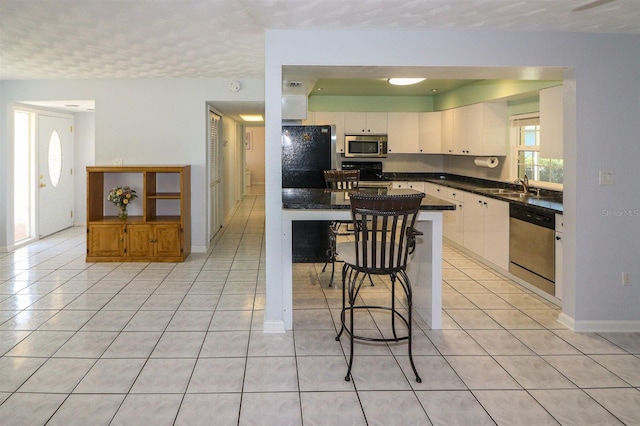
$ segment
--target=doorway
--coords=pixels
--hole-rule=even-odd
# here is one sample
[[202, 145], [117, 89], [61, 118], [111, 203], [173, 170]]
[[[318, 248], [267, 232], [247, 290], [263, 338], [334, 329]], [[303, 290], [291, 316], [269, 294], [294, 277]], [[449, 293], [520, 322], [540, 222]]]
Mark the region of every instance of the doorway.
[[73, 180], [73, 115], [25, 110], [16, 110], [14, 117], [15, 136], [14, 141], [14, 242], [25, 242], [38, 237], [44, 237], [72, 226], [73, 220], [74, 185]]

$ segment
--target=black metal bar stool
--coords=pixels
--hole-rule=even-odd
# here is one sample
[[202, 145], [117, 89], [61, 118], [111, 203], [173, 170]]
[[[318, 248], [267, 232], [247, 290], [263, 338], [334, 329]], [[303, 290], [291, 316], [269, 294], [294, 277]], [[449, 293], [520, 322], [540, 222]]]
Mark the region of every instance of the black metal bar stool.
[[[341, 318], [341, 328], [336, 338], [338, 341], [344, 331], [350, 338], [350, 350], [348, 368], [345, 380], [350, 381], [354, 352], [354, 340], [378, 342], [392, 342], [407, 341], [409, 360], [417, 382], [422, 382], [412, 358], [412, 290], [410, 280], [406, 273], [408, 259], [415, 249], [417, 235], [422, 235], [414, 227], [424, 193], [416, 193], [392, 195], [378, 195], [363, 193], [352, 193], [350, 196], [355, 242], [341, 243], [337, 246], [344, 264], [342, 269], [343, 295]], [[386, 337], [369, 337], [356, 334], [356, 327], [354, 323], [354, 311], [361, 309], [390, 311], [392, 336]], [[366, 276], [375, 275], [389, 275], [391, 283], [391, 299], [388, 306], [371, 306], [363, 304], [356, 305], [356, 300]], [[396, 305], [396, 287], [400, 288], [406, 297], [407, 313], [403, 314]], [[399, 319], [407, 328], [407, 333], [399, 335], [395, 325]], [[348, 312], [350, 322], [345, 321]]]
[[[327, 189], [342, 191], [355, 190], [359, 187], [360, 170], [324, 170], [324, 177]], [[337, 252], [336, 248], [338, 236], [348, 236], [354, 233], [347, 229], [351, 222], [341, 221], [332, 221], [329, 226], [329, 247], [327, 251], [327, 259], [322, 270], [323, 273], [330, 262], [332, 268], [330, 281], [328, 286], [332, 288], [333, 284], [335, 271], [335, 263], [337, 261]]]

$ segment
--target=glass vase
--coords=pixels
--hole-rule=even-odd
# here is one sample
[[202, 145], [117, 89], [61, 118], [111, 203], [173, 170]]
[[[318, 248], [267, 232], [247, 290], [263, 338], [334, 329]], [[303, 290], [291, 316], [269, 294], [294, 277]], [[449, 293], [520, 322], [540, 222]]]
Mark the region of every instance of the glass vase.
[[119, 207], [119, 216], [118, 214], [119, 219], [120, 219], [124, 220], [128, 218], [128, 214], [126, 206], [123, 206]]

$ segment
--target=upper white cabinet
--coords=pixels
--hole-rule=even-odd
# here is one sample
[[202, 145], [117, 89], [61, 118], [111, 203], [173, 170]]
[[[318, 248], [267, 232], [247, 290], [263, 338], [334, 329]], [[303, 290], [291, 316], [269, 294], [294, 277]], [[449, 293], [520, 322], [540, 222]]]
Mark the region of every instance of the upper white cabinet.
[[345, 112], [344, 118], [345, 120], [344, 134], [388, 134], [388, 128], [387, 124], [388, 116], [388, 112]]
[[419, 114], [416, 112], [388, 112], [388, 153], [419, 153]]
[[453, 154], [453, 118], [454, 112], [453, 108], [448, 110], [441, 111], [441, 153], [446, 154]]
[[319, 112], [315, 112], [315, 124], [320, 125], [329, 125], [334, 124], [336, 128], [336, 153], [344, 153], [345, 117], [345, 112]]
[[432, 112], [418, 113], [418, 152], [429, 154], [438, 154], [442, 153], [442, 121], [441, 112]]
[[[452, 138], [453, 154], [460, 155], [506, 155], [508, 144], [508, 125], [507, 106], [506, 102], [486, 102], [462, 107], [454, 109], [452, 115]], [[443, 146], [444, 144], [444, 129], [443, 131]]]
[[546, 89], [540, 91], [540, 157], [545, 158], [563, 159], [563, 86], [558, 86]]

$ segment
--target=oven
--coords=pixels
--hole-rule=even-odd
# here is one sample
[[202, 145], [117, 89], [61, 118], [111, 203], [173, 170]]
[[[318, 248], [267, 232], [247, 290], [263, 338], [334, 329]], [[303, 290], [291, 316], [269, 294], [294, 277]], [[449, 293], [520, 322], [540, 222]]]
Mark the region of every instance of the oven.
[[517, 203], [510, 203], [510, 219], [509, 272], [516, 276], [550, 294], [555, 296], [555, 214], [550, 212], [531, 208]]
[[341, 165], [342, 170], [360, 170], [360, 176], [359, 187], [390, 189], [392, 188], [392, 181], [384, 176], [383, 171], [383, 165], [381, 161], [343, 161]]

